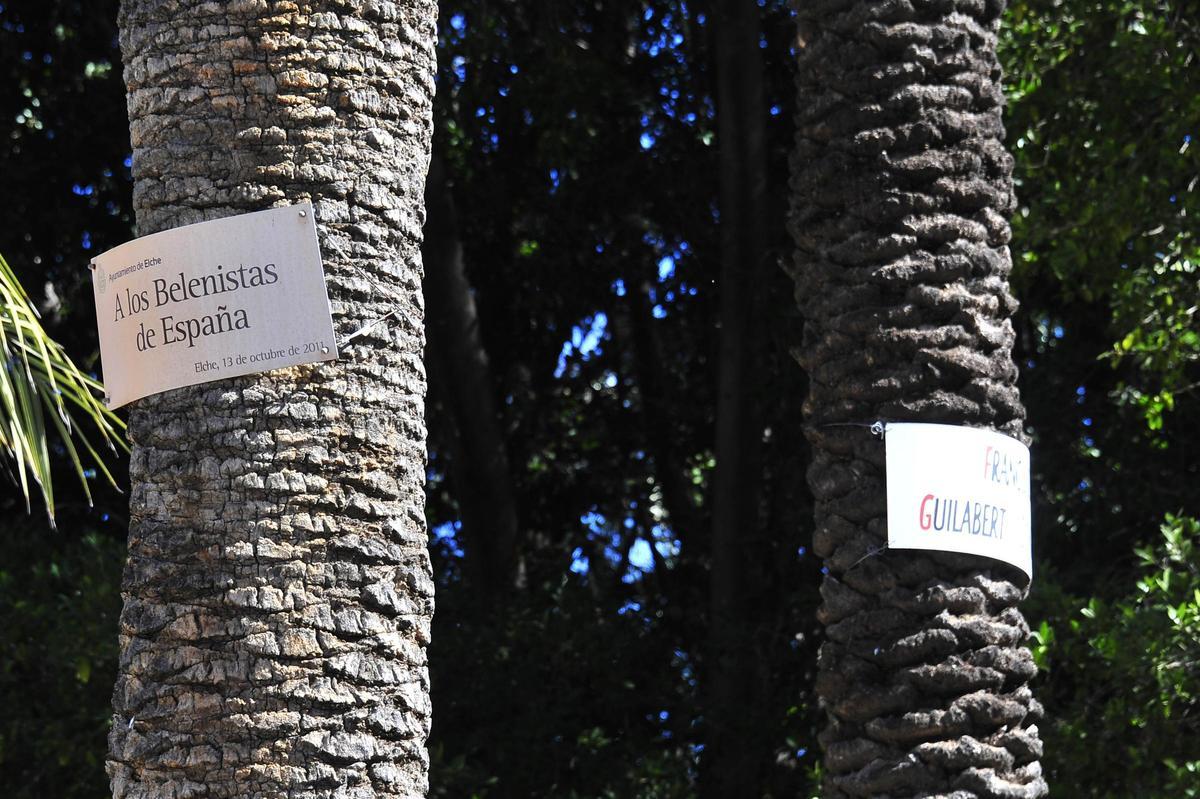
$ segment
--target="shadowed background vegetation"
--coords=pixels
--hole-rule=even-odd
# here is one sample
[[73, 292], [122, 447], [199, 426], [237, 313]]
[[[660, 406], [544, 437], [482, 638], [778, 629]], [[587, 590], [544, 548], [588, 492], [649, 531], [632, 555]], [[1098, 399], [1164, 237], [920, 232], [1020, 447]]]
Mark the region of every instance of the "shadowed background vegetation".
[[[755, 38], [730, 37], [723, 4], [699, 1], [495, 3], [447, 0], [441, 10], [434, 168], [429, 179], [426, 258], [430, 386], [429, 524], [439, 591], [431, 658], [435, 708], [431, 778], [434, 796], [679, 797], [709, 792], [719, 762], [737, 762], [749, 795], [800, 796], [815, 790], [819, 714], [813, 694], [818, 565], [808, 551], [811, 521], [800, 420], [804, 377], [789, 353], [800, 337], [786, 259], [787, 159], [792, 139], [794, 24], [783, 2], [758, 2]], [[1200, 618], [1197, 477], [1200, 335], [1197, 218], [1200, 20], [1186, 3], [1145, 0], [1020, 0], [1009, 5], [1003, 33], [1009, 148], [1016, 158], [1018, 208], [1013, 219], [1019, 366], [1034, 454], [1036, 577], [1026, 612], [1034, 631], [1048, 780], [1059, 797], [1200, 796]], [[85, 371], [99, 369], [87, 260], [132, 236], [128, 134], [115, 29], [116, 2], [0, 2], [0, 171], [7, 192], [0, 250], [38, 307], [45, 327]], [[49, 454], [58, 483], [56, 531], [37, 507], [27, 516], [19, 485], [0, 482], [0, 783], [12, 797], [108, 795], [103, 769], [126, 522], [123, 497], [92, 475], [94, 506], [72, 484], [72, 461], [60, 442]], [[751, 355], [740, 390], [751, 420], [722, 441], [717, 372], [734, 329]], [[756, 192], [721, 184], [722, 140], [752, 140], [765, 184]], [[736, 652], [718, 668], [710, 611], [728, 584], [738, 585]], [[741, 305], [722, 311], [729, 257], [752, 258]], [[732, 701], [719, 684], [737, 675], [738, 735], [711, 746]], [[727, 85], [751, 69], [760, 100]], [[735, 227], [742, 243], [733, 256], [721, 233]], [[744, 193], [756, 213], [728, 213]], [[720, 497], [736, 499], [732, 527]]]

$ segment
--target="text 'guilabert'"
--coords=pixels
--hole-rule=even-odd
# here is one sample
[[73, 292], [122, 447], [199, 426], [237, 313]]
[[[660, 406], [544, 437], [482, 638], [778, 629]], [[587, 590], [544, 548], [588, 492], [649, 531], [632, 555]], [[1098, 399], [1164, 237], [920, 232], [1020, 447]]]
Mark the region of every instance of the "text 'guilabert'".
[[1013, 564], [1031, 578], [1029, 449], [1021, 442], [993, 431], [948, 425], [896, 423], [885, 426], [888, 522], [888, 547], [895, 549], [941, 550], [981, 555]]

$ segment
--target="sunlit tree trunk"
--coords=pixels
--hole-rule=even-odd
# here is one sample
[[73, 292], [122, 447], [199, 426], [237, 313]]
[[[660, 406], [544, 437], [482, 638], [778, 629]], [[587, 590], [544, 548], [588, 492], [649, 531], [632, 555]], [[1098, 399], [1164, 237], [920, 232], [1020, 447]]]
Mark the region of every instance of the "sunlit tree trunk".
[[1026, 685], [1036, 669], [1023, 642], [1029, 631], [1016, 605], [1024, 593], [1014, 572], [996, 562], [974, 557], [881, 550], [886, 540], [884, 445], [858, 424], [880, 419], [972, 425], [1021, 436], [1023, 414], [1010, 352], [1013, 340], [1008, 213], [1012, 206], [1011, 161], [1002, 144], [1000, 73], [994, 50], [1002, 2], [857, 0], [799, 1], [798, 127], [792, 179], [797, 295], [806, 323], [801, 359], [811, 381], [805, 421], [815, 457], [808, 476], [816, 501], [815, 549], [827, 565], [821, 613], [827, 637], [819, 658], [818, 690], [830, 720], [823, 738], [826, 797], [933, 797], [1015, 799], [1045, 795], [1039, 760], [1042, 749], [1034, 721], [1041, 711]]
[[436, 6], [432, 0], [357, 2], [126, 0], [120, 21], [134, 153], [135, 203], [140, 234], [310, 198], [314, 207], [338, 335], [380, 320], [345, 347], [337, 363], [289, 369], [177, 390], [136, 402], [131, 411], [131, 522], [108, 769], [116, 797], [418, 797], [426, 795], [430, 710], [426, 655], [433, 598], [423, 512], [425, 429], [420, 245], [423, 186], [430, 148]]

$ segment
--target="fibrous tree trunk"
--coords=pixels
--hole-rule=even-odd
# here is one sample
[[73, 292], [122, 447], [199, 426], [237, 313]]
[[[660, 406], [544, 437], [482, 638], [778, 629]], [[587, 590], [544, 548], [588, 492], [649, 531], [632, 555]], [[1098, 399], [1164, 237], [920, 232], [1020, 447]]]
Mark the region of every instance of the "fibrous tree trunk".
[[798, 128], [792, 175], [796, 294], [806, 322], [801, 358], [811, 380], [805, 420], [814, 455], [808, 478], [816, 500], [815, 550], [827, 564], [820, 615], [828, 635], [819, 658], [818, 690], [830, 719], [823, 739], [827, 797], [932, 797], [1019, 799], [1045, 795], [1036, 720], [1041, 709], [1026, 685], [1037, 669], [1023, 643], [1029, 631], [1016, 605], [1024, 593], [1020, 576], [1002, 564], [973, 556], [882, 550], [886, 540], [884, 445], [858, 425], [876, 420], [936, 422], [984, 427], [1021, 437], [1023, 416], [1011, 354], [1015, 302], [1009, 291], [1008, 213], [1012, 207], [1011, 158], [1004, 150], [996, 34], [1002, 3], [995, 0], [807, 0], [796, 5], [799, 17]]
[[120, 636], [121, 654], [108, 766], [115, 797], [425, 796], [430, 715], [426, 653], [433, 600], [423, 509], [425, 430], [420, 247], [423, 185], [430, 147], [436, 5], [433, 1], [125, 0], [120, 19], [133, 147], [134, 199], [140, 234], [305, 199], [313, 202], [338, 336], [379, 321], [346, 345], [337, 363], [287, 369], [167, 392], [136, 403], [131, 410], [131, 522]]

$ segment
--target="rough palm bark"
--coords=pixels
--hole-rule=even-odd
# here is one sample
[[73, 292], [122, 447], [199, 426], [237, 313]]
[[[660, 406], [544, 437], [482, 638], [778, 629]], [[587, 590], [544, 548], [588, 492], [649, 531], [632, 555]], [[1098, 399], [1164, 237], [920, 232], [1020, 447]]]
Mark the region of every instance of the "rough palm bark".
[[338, 363], [295, 368], [172, 391], [139, 402], [131, 409], [131, 523], [108, 770], [116, 797], [425, 796], [430, 710], [426, 655], [433, 601], [423, 510], [425, 427], [420, 247], [423, 185], [430, 147], [436, 5], [432, 0], [295, 2], [288, 0], [125, 0], [120, 20], [131, 127], [139, 234], [304, 199], [314, 203], [338, 336], [383, 318], [343, 348]]
[[827, 564], [820, 615], [828, 637], [820, 652], [818, 690], [830, 719], [823, 737], [827, 797], [930, 797], [1028, 799], [1046, 794], [1036, 720], [1041, 709], [1026, 685], [1036, 670], [1024, 642], [1029, 631], [1016, 605], [1024, 593], [1020, 577], [1002, 564], [969, 556], [880, 551], [886, 540], [884, 445], [857, 424], [877, 420], [942, 422], [991, 428], [1020, 437], [1023, 417], [1010, 350], [1013, 342], [1008, 213], [1012, 206], [1011, 159], [1002, 146], [1000, 75], [994, 51], [1001, 0], [807, 0], [799, 4], [798, 128], [792, 175], [792, 231], [798, 248], [793, 271], [806, 326], [800, 356], [811, 380], [805, 420], [814, 455], [808, 478], [816, 499], [815, 550]]

